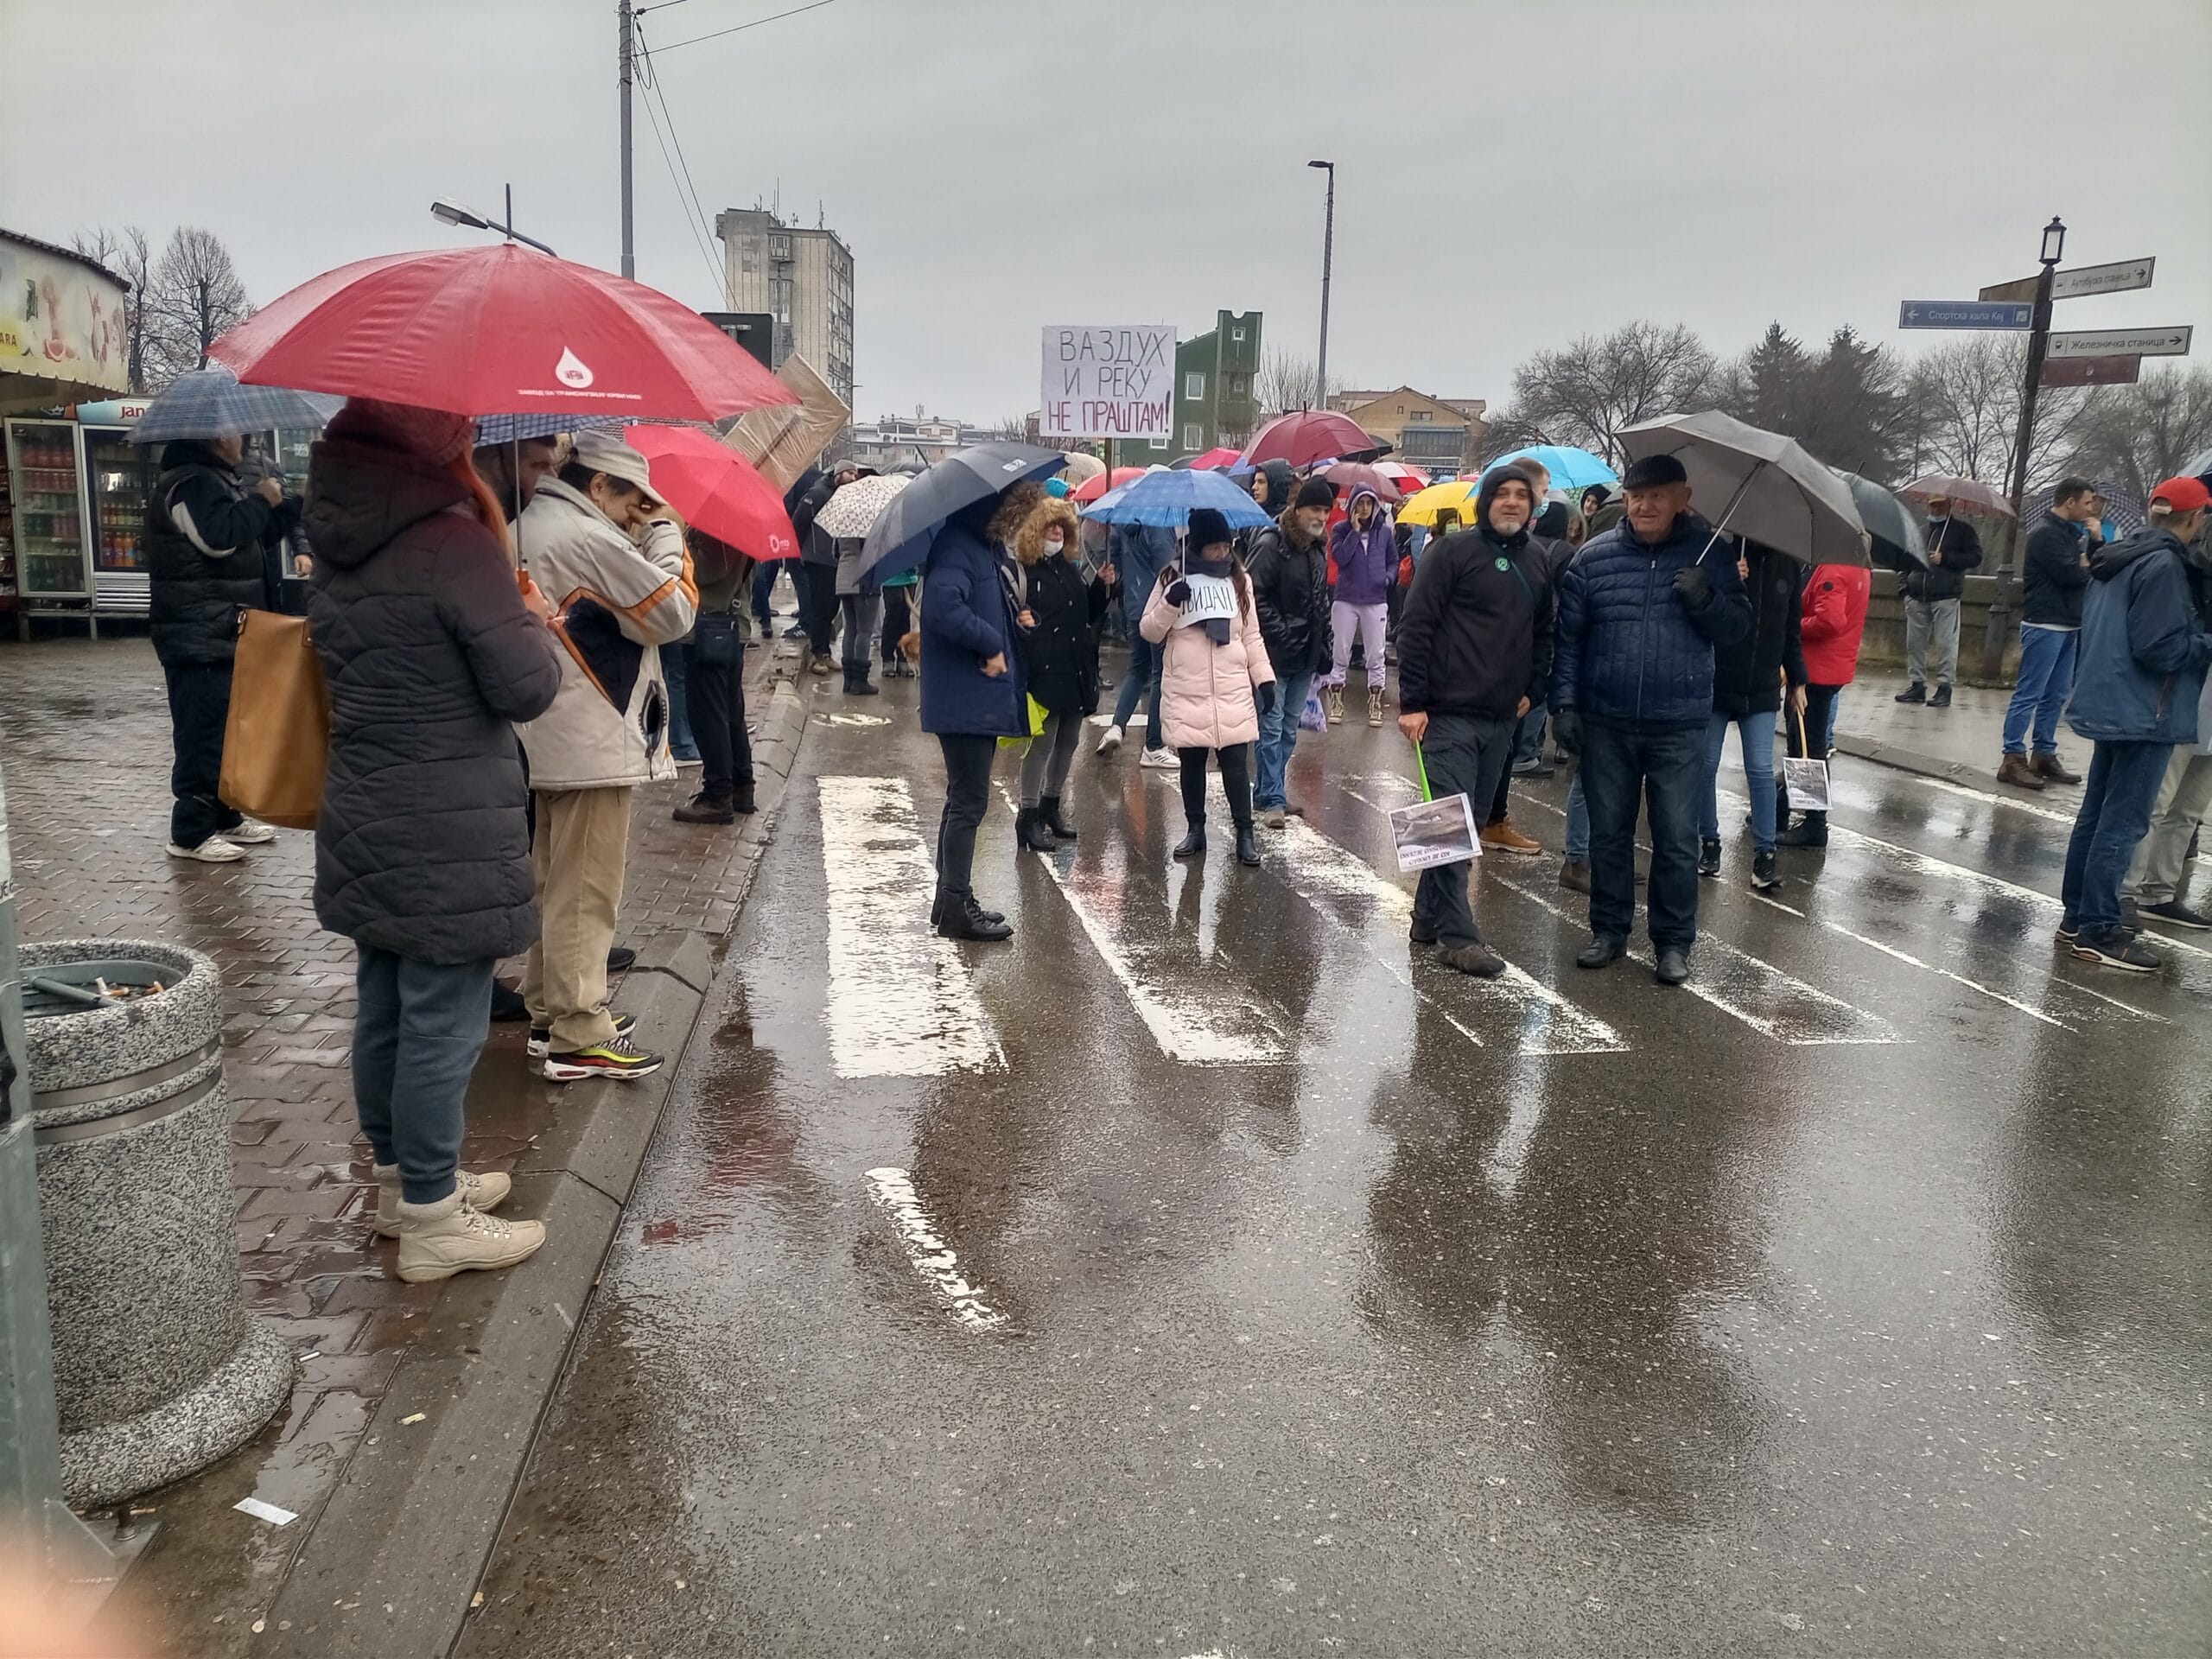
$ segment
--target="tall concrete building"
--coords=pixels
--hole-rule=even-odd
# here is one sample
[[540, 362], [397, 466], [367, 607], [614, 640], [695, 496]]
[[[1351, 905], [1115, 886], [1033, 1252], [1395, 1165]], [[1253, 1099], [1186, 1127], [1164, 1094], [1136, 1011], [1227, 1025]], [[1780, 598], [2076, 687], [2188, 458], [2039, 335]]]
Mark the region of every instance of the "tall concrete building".
[[832, 230], [790, 226], [772, 210], [725, 210], [716, 215], [715, 230], [724, 249], [726, 298], [730, 311], [766, 313], [776, 320], [772, 363], [779, 366], [793, 351], [806, 358], [849, 407], [854, 393], [854, 262], [851, 251]]

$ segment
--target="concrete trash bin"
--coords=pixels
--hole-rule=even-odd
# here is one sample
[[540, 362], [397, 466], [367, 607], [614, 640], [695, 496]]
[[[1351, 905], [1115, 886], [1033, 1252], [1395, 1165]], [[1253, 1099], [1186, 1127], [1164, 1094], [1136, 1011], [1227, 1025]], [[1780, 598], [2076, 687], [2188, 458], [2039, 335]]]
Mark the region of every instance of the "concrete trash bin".
[[[270, 1325], [247, 1316], [234, 1238], [228, 1101], [220, 1065], [220, 979], [209, 957], [174, 945], [143, 941], [75, 941], [22, 945], [20, 954], [65, 1498], [81, 1507], [117, 1503], [200, 1470], [250, 1439], [287, 1399], [296, 1368], [289, 1345]], [[99, 1006], [36, 986], [39, 977], [89, 988], [96, 974], [112, 985], [161, 982], [162, 990]]]

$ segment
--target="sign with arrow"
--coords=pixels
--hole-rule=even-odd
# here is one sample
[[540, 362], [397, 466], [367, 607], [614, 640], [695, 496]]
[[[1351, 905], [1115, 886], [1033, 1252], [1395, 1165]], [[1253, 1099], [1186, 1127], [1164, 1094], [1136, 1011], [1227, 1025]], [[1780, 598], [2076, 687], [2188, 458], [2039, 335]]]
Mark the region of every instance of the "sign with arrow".
[[1970, 301], [1908, 301], [1900, 302], [1899, 328], [2026, 330], [2031, 326], [2032, 305], [2021, 303]]
[[2139, 379], [2140, 355], [2122, 354], [2046, 359], [2041, 371], [2040, 385], [2049, 387], [2082, 387], [2137, 383]]
[[[2054, 278], [2053, 300], [2148, 289], [2152, 283], [2156, 257], [2146, 257], [2059, 271]], [[1983, 288], [1979, 296], [1982, 301], [2033, 301], [2039, 278], [2031, 276], [2012, 282]]]
[[2148, 356], [2185, 355], [2190, 349], [2194, 328], [2187, 324], [2164, 327], [2058, 332], [2050, 334], [2049, 356], [2055, 359], [2124, 354]]

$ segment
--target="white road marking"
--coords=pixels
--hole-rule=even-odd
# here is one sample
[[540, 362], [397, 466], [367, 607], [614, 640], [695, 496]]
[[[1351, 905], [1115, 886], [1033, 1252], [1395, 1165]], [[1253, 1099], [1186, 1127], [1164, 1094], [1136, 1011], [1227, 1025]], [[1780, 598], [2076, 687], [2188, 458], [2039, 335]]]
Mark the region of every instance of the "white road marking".
[[976, 1330], [994, 1330], [1006, 1324], [1006, 1315], [988, 1306], [981, 1287], [971, 1285], [958, 1269], [957, 1254], [946, 1245], [918, 1198], [907, 1172], [898, 1167], [880, 1167], [866, 1172], [873, 1198], [891, 1218], [905, 1253], [918, 1274], [962, 1324]]
[[890, 722], [887, 717], [850, 712], [832, 712], [819, 716], [829, 725], [850, 728], [867, 728], [885, 726]]
[[902, 778], [831, 776], [818, 780], [829, 925], [826, 1015], [836, 1075], [842, 1078], [935, 1076], [958, 1070], [1002, 1069], [1006, 1062], [956, 944], [937, 936], [926, 919], [936, 877], [932, 861], [920, 834], [910, 788]]
[[1898, 961], [1953, 981], [1977, 993], [2005, 1004], [2044, 1023], [2070, 1032], [2078, 1029], [1990, 987], [1924, 961], [1904, 951], [1827, 919], [1811, 917], [1808, 913], [1756, 892], [1750, 894], [1755, 900], [1871, 947]]
[[[1997, 795], [1950, 780], [1887, 767], [1884, 770], [1906, 780], [1990, 806], [2004, 806], [2070, 827], [2075, 821], [2075, 814], [2040, 804], [2034, 801], [2006, 795]], [[1872, 798], [1864, 790], [1847, 784], [1845, 792], [1859, 798], [1851, 804], [1860, 806]]]

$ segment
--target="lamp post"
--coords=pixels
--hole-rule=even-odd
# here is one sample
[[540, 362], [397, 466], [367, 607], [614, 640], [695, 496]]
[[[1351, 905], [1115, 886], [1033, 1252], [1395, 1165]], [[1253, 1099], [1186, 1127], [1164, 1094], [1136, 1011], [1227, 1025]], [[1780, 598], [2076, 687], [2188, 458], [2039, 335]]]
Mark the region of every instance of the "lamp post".
[[1993, 683], [1999, 677], [2004, 645], [2008, 633], [2016, 559], [2020, 540], [2020, 525], [2037, 408], [2040, 379], [2048, 352], [2056, 270], [2062, 258], [2066, 227], [2056, 215], [2043, 232], [2039, 257], [2042, 268], [2037, 280], [2028, 341], [2020, 420], [2017, 433], [2008, 497], [2012, 512], [1990, 603], [1981, 660], [1981, 679]]
[[1330, 295], [1332, 273], [1333, 232], [1334, 162], [1327, 160], [1310, 160], [1308, 168], [1324, 170], [1328, 175], [1325, 212], [1325, 240], [1317, 374], [1315, 393], [1317, 407], [1327, 408], [1326, 372]]
[[520, 241], [554, 257], [558, 257], [550, 246], [512, 228], [512, 188], [510, 184], [505, 190], [507, 223], [501, 223], [445, 198], [434, 199], [430, 210], [435, 219], [451, 226], [482, 229], [499, 232], [512, 240]]

